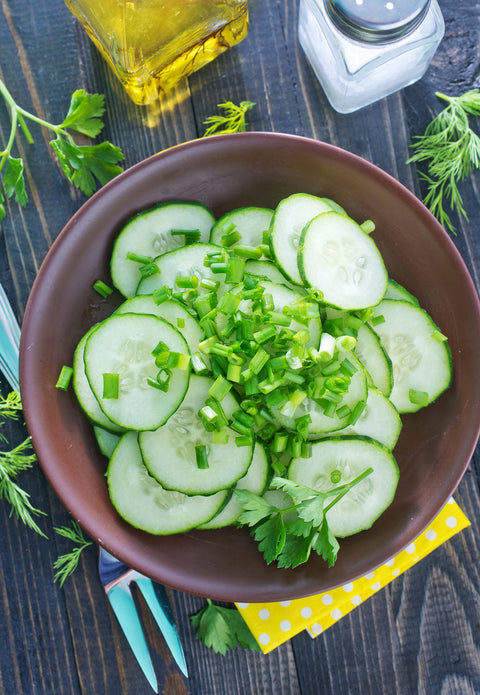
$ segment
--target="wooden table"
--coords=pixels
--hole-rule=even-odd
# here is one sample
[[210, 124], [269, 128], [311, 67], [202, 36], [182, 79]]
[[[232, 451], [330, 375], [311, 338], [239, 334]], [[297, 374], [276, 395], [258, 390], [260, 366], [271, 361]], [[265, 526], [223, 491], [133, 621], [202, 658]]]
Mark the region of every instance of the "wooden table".
[[[147, 108], [134, 106], [61, 0], [0, 0], [0, 75], [20, 104], [53, 122], [62, 122], [72, 92], [78, 88], [106, 94], [106, 138], [123, 148], [127, 167], [160, 150], [204, 134], [204, 118], [217, 112], [218, 102], [249, 100], [257, 103], [249, 116], [249, 129], [287, 132], [312, 137], [341, 146], [380, 166], [421, 197], [421, 187], [415, 167], [406, 164], [412, 136], [420, 134], [439, 107], [435, 90], [455, 94], [480, 85], [478, 47], [480, 6], [472, 0], [441, 1], [447, 33], [425, 77], [419, 83], [352, 115], [339, 115], [331, 109], [297, 42], [298, 0], [250, 0], [251, 23], [248, 39], [175, 88], [169, 99]], [[142, 617], [147, 628], [161, 691], [167, 695], [267, 694], [298, 695], [411, 694], [480, 693], [480, 573], [479, 569], [480, 473], [477, 453], [455, 496], [473, 524], [314, 640], [302, 633], [267, 656], [239, 649], [222, 657], [205, 648], [195, 637], [188, 617], [203, 605], [203, 599], [170, 591], [190, 673], [188, 681], [181, 675], [146, 610]], [[39, 521], [49, 540], [36, 535], [10, 515], [10, 505], [0, 499], [0, 693], [7, 695], [125, 695], [151, 692], [105, 600], [97, 575], [97, 554], [94, 544], [83, 553], [78, 571], [61, 588], [54, 581], [53, 561], [72, 546], [53, 531], [70, 520], [38, 466], [19, 479], [35, 505], [48, 513]], [[0, 239], [0, 278], [21, 320], [33, 280], [53, 240], [85, 199], [63, 177], [48, 145], [49, 134], [35, 128], [35, 146], [18, 145], [25, 160], [30, 202], [24, 210], [10, 203]], [[474, 175], [461, 187], [469, 220], [454, 218], [459, 234], [453, 239], [478, 284], [480, 265], [480, 178]], [[0, 106], [0, 148], [7, 142], [9, 122], [3, 102]], [[14, 443], [25, 434], [21, 427], [5, 425], [1, 431]]]

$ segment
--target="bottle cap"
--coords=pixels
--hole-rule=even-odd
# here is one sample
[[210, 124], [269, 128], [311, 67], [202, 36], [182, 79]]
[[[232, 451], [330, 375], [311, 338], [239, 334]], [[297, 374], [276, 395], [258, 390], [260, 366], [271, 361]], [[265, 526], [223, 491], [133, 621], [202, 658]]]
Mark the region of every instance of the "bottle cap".
[[383, 43], [398, 39], [409, 33], [419, 25], [425, 16], [429, 8], [430, 0], [325, 0], [325, 7], [330, 18], [341, 32], [352, 38], [361, 41], [372, 43]]

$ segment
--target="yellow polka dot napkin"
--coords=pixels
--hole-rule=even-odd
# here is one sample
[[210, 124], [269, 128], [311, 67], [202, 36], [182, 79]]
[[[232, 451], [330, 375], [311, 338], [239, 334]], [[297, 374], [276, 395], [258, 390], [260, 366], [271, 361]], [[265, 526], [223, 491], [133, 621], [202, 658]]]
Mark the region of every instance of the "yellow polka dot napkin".
[[424, 531], [406, 548], [377, 569], [352, 582], [324, 593], [296, 600], [260, 604], [256, 603], [237, 603], [236, 605], [265, 654], [271, 651], [306, 628], [312, 637], [317, 636], [414, 564], [461, 530], [471, 524], [454, 500], [450, 499], [438, 515]]

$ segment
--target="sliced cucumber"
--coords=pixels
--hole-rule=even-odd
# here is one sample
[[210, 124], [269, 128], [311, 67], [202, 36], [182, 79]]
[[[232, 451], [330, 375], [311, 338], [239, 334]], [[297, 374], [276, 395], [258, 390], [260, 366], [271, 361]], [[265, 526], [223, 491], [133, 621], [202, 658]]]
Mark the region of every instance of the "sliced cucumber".
[[[188, 345], [179, 331], [166, 321], [153, 315], [131, 314], [114, 314], [98, 326], [89, 337], [86, 343], [84, 357], [86, 374], [93, 392], [101, 408], [110, 420], [127, 429], [141, 430], [155, 429], [164, 423], [180, 405], [188, 388], [189, 370], [173, 369], [168, 390], [164, 392], [148, 384], [148, 378], [155, 380], [159, 370], [151, 353], [161, 340], [174, 352], [189, 354]], [[104, 374], [119, 374], [119, 391], [118, 398], [103, 398]]]
[[[144, 461], [150, 473], [164, 488], [192, 495], [198, 494], [209, 495], [232, 486], [246, 474], [252, 458], [252, 446], [237, 447], [235, 439], [239, 435], [227, 427], [228, 441], [224, 444], [214, 444], [212, 432], [207, 432], [198, 414], [208, 397], [208, 391], [215, 381], [211, 378], [192, 375], [184, 403], [169, 419], [167, 423], [153, 432], [141, 432], [139, 441]], [[230, 392], [221, 402], [225, 414], [229, 419], [239, 406]], [[199, 468], [197, 464], [196, 446], [207, 446], [208, 468]]]
[[[350, 415], [339, 416], [337, 412], [332, 416], [325, 414], [324, 408], [311, 398], [307, 398], [297, 407], [294, 417], [289, 417], [281, 413], [279, 409], [270, 407], [270, 411], [276, 421], [283, 427], [292, 432], [296, 430], [295, 420], [307, 414], [310, 414], [311, 421], [308, 426], [308, 435], [311, 440], [320, 435], [342, 429], [347, 426]], [[349, 389], [343, 398], [341, 405], [347, 405], [351, 411], [362, 401], [366, 404], [367, 394], [367, 382], [365, 370], [352, 353], [341, 351], [338, 356], [339, 363], [347, 358], [357, 369], [351, 379]]]
[[256, 207], [245, 207], [233, 210], [222, 217], [217, 221], [212, 229], [210, 237], [210, 242], [214, 244], [222, 245], [222, 238], [225, 234], [225, 230], [231, 225], [235, 225], [235, 230], [239, 233], [241, 238], [234, 245], [239, 244], [251, 246], [256, 248], [263, 244], [263, 233], [269, 230], [274, 211], [268, 208]]
[[282, 284], [289, 287], [298, 293], [307, 294], [300, 285], [292, 285], [274, 263], [270, 261], [261, 260], [257, 261], [253, 260], [247, 260], [245, 266], [245, 274], [249, 275], [253, 275], [276, 284]]
[[108, 418], [101, 408], [91, 388], [85, 372], [84, 355], [86, 342], [98, 325], [96, 324], [81, 338], [75, 350], [73, 361], [73, 377], [72, 381], [75, 394], [83, 411], [92, 422], [104, 428], [113, 432], [123, 432], [124, 428], [113, 422]]
[[[354, 437], [339, 437], [315, 442], [312, 446], [312, 458], [293, 458], [288, 471], [289, 479], [315, 489], [325, 492], [339, 485], [350, 482], [369, 468], [374, 470], [343, 496], [327, 513], [327, 519], [331, 532], [338, 537], [345, 537], [370, 528], [375, 521], [393, 501], [399, 478], [399, 470], [391, 451], [379, 443], [368, 438]], [[327, 498], [325, 507], [335, 498]]]
[[365, 408], [358, 419], [355, 424], [335, 432], [329, 433], [326, 437], [350, 435], [360, 435], [369, 437], [378, 441], [392, 451], [398, 440], [402, 427], [402, 422], [399, 414], [395, 407], [387, 397], [380, 391], [373, 387], [368, 387], [367, 399]]
[[112, 432], [97, 425], [95, 425], [93, 429], [100, 450], [109, 460], [122, 434]]
[[[159, 272], [141, 280], [137, 288], [137, 294], [151, 294], [157, 289], [165, 285], [169, 287], [175, 292], [181, 291], [176, 282], [178, 277], [191, 276], [196, 275], [200, 280], [206, 278], [220, 281], [223, 287], [222, 276], [213, 273], [203, 264], [208, 253], [225, 253], [225, 248], [216, 245], [195, 243], [166, 253], [156, 258], [155, 263], [158, 267]], [[206, 291], [199, 287], [198, 292]]]
[[419, 307], [419, 302], [417, 298], [404, 287], [394, 280], [389, 278], [387, 285], [387, 289], [384, 296], [384, 299], [393, 299], [407, 301]]
[[143, 462], [138, 444], [136, 432], [129, 432], [122, 436], [111, 457], [107, 471], [107, 481], [111, 500], [115, 508], [122, 518], [135, 527], [156, 535], [165, 535], [185, 532], [209, 520], [222, 505], [228, 492], [224, 491], [208, 496], [189, 496], [176, 492], [163, 489], [157, 481], [150, 476]]
[[293, 283], [299, 285], [303, 285], [297, 262], [298, 247], [302, 231], [311, 220], [318, 215], [332, 210], [331, 206], [323, 199], [309, 194], [298, 193], [290, 196], [281, 201], [276, 208], [271, 227], [270, 240], [271, 253], [277, 264], [288, 280]]
[[183, 305], [178, 301], [173, 299], [167, 300], [158, 305], [154, 300], [152, 295], [138, 295], [123, 302], [114, 314], [126, 313], [145, 314], [151, 314], [160, 317], [167, 321], [180, 331], [187, 343], [191, 352], [197, 351], [199, 341], [203, 339], [204, 334], [198, 322]]
[[387, 299], [375, 308], [375, 316], [383, 316], [383, 321], [375, 324], [374, 329], [377, 334], [392, 363], [393, 377], [393, 387], [389, 397], [400, 413], [414, 412], [431, 403], [450, 386], [452, 375], [452, 359], [450, 349], [446, 341], [437, 340], [435, 336], [441, 337], [440, 331], [426, 311], [410, 302]]
[[335, 212], [326, 212], [313, 219], [303, 230], [298, 249], [298, 265], [301, 276], [306, 286], [315, 288], [322, 292], [324, 303], [341, 309], [350, 310], [367, 308], [378, 304], [385, 294], [388, 277], [382, 257], [372, 238], [362, 231], [360, 226], [350, 218]]
[[[265, 448], [258, 442], [256, 442], [250, 466], [245, 476], [236, 483], [235, 489], [246, 490], [259, 495], [263, 494], [267, 484], [269, 469], [269, 460]], [[225, 506], [209, 521], [199, 527], [204, 530], [221, 528], [235, 523], [243, 510], [242, 506], [234, 492]]]
[[379, 337], [369, 325], [363, 324], [358, 331], [357, 336], [357, 342], [354, 352], [366, 370], [372, 384], [386, 396], [390, 395], [393, 385], [393, 375], [391, 362], [385, 350], [382, 346]]
[[115, 286], [124, 296], [129, 297], [134, 295], [141, 278], [140, 269], [141, 263], [127, 259], [127, 254], [132, 253], [152, 259], [168, 251], [184, 245], [185, 237], [170, 234], [172, 230], [198, 230], [200, 234], [199, 241], [207, 242], [215, 219], [211, 211], [205, 206], [196, 202], [174, 201], [157, 205], [136, 215], [129, 220], [116, 239], [111, 258], [111, 271], [112, 281]]

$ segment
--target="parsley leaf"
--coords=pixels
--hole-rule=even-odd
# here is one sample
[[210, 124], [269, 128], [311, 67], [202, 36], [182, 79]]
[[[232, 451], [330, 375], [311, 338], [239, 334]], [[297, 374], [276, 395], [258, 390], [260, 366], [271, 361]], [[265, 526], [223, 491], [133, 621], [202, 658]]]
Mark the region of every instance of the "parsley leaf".
[[223, 655], [229, 650], [239, 646], [258, 651], [259, 646], [239, 612], [236, 608], [228, 608], [214, 604], [211, 600], [207, 598], [207, 605], [194, 615], [190, 617], [191, 625], [197, 628], [196, 635], [206, 646]]
[[[21, 131], [29, 144], [34, 142], [26, 123], [26, 119], [55, 132], [56, 138], [50, 143], [56, 153], [62, 172], [70, 182], [89, 197], [96, 189], [98, 184], [103, 185], [122, 172], [122, 167], [117, 163], [124, 159], [121, 150], [107, 141], [96, 145], [77, 145], [69, 131], [93, 138], [99, 134], [104, 125], [101, 118], [105, 111], [103, 95], [87, 93], [83, 90], [78, 90], [73, 93], [67, 115], [60, 125], [54, 125], [26, 111], [16, 103], [4, 83], [0, 79], [0, 94], [4, 99], [10, 111], [11, 117], [10, 135], [5, 149], [0, 151], [0, 220], [6, 216], [5, 201], [15, 196], [16, 202], [23, 206], [27, 205], [28, 199], [25, 186], [23, 159], [14, 157], [12, 153], [17, 133]], [[3, 183], [1, 178], [3, 170]]]

